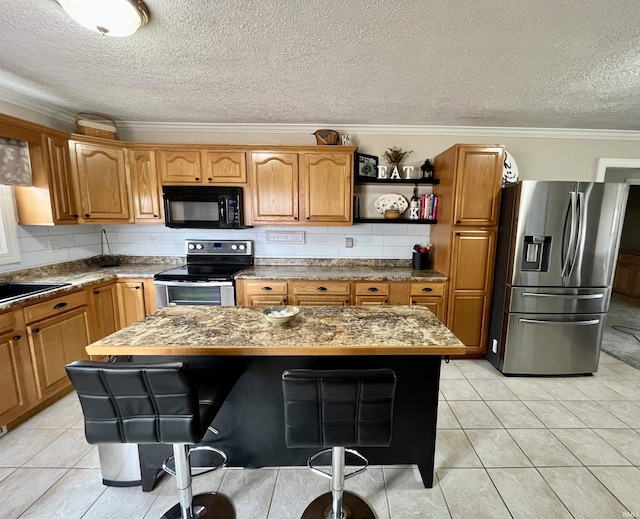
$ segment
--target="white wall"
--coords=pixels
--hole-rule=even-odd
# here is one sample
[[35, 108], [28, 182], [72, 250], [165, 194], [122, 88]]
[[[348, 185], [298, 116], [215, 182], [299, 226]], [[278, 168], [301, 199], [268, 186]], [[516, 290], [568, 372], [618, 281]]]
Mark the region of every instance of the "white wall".
[[[109, 225], [105, 226], [113, 252], [118, 254], [150, 256], [155, 255], [184, 256], [184, 239], [249, 239], [255, 241], [255, 254], [256, 258], [281, 257], [314, 258], [373, 258], [410, 259], [412, 246], [416, 243], [425, 244], [429, 241], [430, 225], [400, 224], [357, 224], [351, 227], [255, 227], [251, 229], [235, 231], [231, 230], [191, 230], [171, 229], [157, 225]], [[305, 244], [301, 245], [266, 243], [266, 231], [305, 231]], [[353, 237], [355, 247], [345, 248], [345, 237]]]

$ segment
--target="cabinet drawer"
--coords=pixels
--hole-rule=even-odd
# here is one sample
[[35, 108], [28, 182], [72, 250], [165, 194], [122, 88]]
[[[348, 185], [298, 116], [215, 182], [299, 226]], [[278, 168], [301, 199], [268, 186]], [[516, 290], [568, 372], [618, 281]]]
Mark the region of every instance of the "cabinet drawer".
[[424, 283], [411, 283], [411, 287], [410, 296], [442, 296], [444, 293], [444, 283], [426, 282]]
[[316, 295], [316, 294], [337, 295], [341, 294], [346, 295], [350, 295], [350, 282], [346, 281], [303, 281], [299, 282], [295, 282], [293, 286], [293, 293], [297, 295], [311, 294]]
[[14, 312], [9, 312], [0, 315], [0, 333], [11, 331], [15, 328], [16, 322]]
[[24, 308], [25, 321], [29, 323], [43, 318], [47, 318], [87, 304], [87, 296], [86, 291], [82, 290], [74, 293], [68, 294], [40, 303], [28, 306]]
[[284, 281], [260, 280], [262, 281], [244, 281], [245, 291], [246, 295], [286, 295], [288, 283]]
[[389, 295], [389, 283], [371, 282], [356, 282], [355, 285], [355, 295], [358, 296], [381, 295]]

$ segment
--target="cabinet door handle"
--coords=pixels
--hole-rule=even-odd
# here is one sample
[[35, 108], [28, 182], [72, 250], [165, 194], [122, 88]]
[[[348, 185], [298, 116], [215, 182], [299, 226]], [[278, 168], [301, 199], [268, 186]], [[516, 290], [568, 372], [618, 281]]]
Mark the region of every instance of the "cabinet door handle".
[[387, 304], [388, 302], [389, 301], [385, 299], [383, 303], [383, 304]]
[[138, 286], [133, 287], [136, 289], [140, 289], [142, 287]]
[[412, 300], [411, 303], [412, 305], [416, 305], [418, 303], [414, 300]]
[[425, 292], [429, 292], [433, 291], [433, 289], [428, 287], [426, 287], [422, 288], [422, 291]]
[[298, 217], [296, 217], [292, 218], [296, 221], [298, 221]]
[[456, 223], [457, 224], [461, 224], [461, 220], [457, 220]]
[[65, 302], [61, 302], [55, 305], [54, 305], [53, 309], [57, 310], [58, 309], [66, 307], [69, 304]]
[[153, 214], [154, 219], [155, 218], [158, 218], [160, 216], [156, 214]]
[[310, 217], [306, 217], [306, 220], [309, 221], [310, 219]]
[[200, 181], [200, 178], [199, 177], [195, 177], [195, 181]]
[[21, 335], [15, 335], [14, 337], [13, 335], [13, 340], [17, 340], [16, 341], [21, 339]]
[[372, 292], [377, 292], [379, 289], [376, 287], [369, 287], [367, 290], [367, 291]]
[[87, 212], [84, 216], [85, 218], [89, 218], [90, 216], [89, 212], [88, 214]]
[[34, 333], [39, 333], [40, 329], [39, 328], [35, 328], [31, 331]]
[[96, 295], [99, 295], [100, 293], [100, 291], [98, 290], [94, 290], [94, 292], [92, 292]]
[[273, 290], [272, 287], [266, 286], [265, 286], [260, 289], [263, 291], [269, 291]]
[[208, 181], [211, 182], [213, 181], [213, 178], [209, 177], [208, 176]]
[[76, 214], [71, 215], [74, 217], [72, 218], [76, 218], [76, 219], [80, 217], [78, 216], [80, 215]]
[[325, 291], [329, 290], [325, 287], [321, 286], [316, 288], [317, 291]]

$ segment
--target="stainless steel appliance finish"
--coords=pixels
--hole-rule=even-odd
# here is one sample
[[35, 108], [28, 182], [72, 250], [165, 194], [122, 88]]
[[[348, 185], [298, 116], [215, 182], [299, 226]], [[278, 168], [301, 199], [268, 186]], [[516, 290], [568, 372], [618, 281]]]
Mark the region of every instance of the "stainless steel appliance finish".
[[489, 340], [487, 358], [505, 374], [556, 375], [592, 373], [597, 370], [604, 318], [608, 310], [612, 284], [628, 192], [628, 184], [577, 182], [523, 181], [503, 188], [499, 226]]
[[187, 305], [236, 306], [234, 275], [253, 264], [253, 242], [249, 240], [186, 240], [185, 247], [187, 261], [185, 265], [156, 274], [154, 280], [156, 299], [158, 309], [168, 306]]
[[165, 214], [165, 223], [167, 227], [176, 228], [229, 228], [233, 229], [246, 228], [243, 224], [243, 187], [221, 186], [163, 186], [163, 194]]

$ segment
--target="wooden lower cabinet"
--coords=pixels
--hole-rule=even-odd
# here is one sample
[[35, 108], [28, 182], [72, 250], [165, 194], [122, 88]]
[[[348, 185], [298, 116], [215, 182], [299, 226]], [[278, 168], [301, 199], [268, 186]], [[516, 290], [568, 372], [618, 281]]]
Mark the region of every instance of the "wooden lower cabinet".
[[291, 304], [298, 306], [346, 306], [351, 304], [351, 285], [349, 281], [296, 281], [291, 281]]
[[40, 399], [45, 399], [70, 386], [70, 382], [67, 376], [65, 368], [66, 364], [78, 360], [84, 360], [89, 358], [85, 349], [89, 342], [89, 318], [86, 306], [27, 325], [27, 330], [32, 358], [36, 369], [38, 390]]
[[428, 308], [436, 317], [442, 321], [444, 318], [444, 299], [442, 296], [436, 297], [412, 296], [410, 299], [410, 304], [418, 306], [424, 306]]
[[613, 285], [613, 291], [626, 296], [636, 298], [640, 298], [640, 254], [621, 253], [618, 258], [616, 270]]
[[90, 287], [88, 290], [89, 312], [91, 318], [90, 337], [92, 343], [115, 332], [120, 328], [120, 315], [118, 303], [117, 285], [114, 281], [107, 284]]
[[117, 296], [119, 311], [119, 328], [123, 328], [132, 324], [142, 319], [147, 315], [145, 303], [145, 286], [143, 281], [139, 280], [131, 281], [117, 281]]
[[240, 306], [271, 306], [286, 305], [288, 301], [288, 285], [287, 281], [266, 280], [237, 280], [236, 287], [237, 304]]
[[484, 339], [488, 333], [489, 321], [488, 314], [490, 310], [487, 295], [483, 293], [464, 293], [454, 292], [449, 302], [448, 322], [447, 326], [469, 349], [468, 354], [477, 354], [484, 353], [486, 346]]

